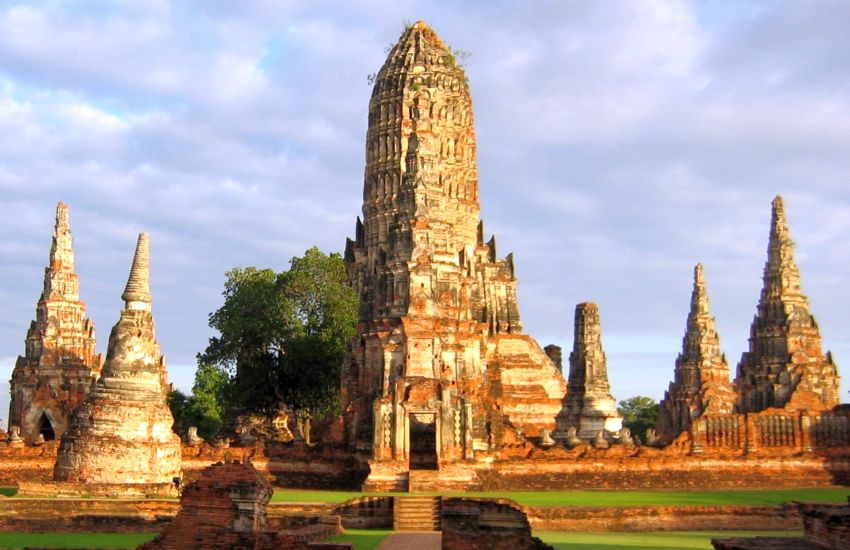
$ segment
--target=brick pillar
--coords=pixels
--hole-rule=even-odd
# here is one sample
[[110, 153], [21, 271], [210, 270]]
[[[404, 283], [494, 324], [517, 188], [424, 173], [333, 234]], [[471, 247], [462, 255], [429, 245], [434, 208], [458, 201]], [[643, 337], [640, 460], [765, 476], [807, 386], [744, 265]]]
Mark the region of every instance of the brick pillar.
[[755, 423], [755, 415], [751, 414], [745, 414], [745, 452], [750, 453], [756, 451], [758, 448], [758, 441], [757, 443], [758, 435]]
[[812, 426], [811, 418], [807, 412], [802, 412], [800, 418], [800, 429], [801, 435], [800, 439], [802, 450], [807, 453], [813, 450], [811, 438], [811, 424]]

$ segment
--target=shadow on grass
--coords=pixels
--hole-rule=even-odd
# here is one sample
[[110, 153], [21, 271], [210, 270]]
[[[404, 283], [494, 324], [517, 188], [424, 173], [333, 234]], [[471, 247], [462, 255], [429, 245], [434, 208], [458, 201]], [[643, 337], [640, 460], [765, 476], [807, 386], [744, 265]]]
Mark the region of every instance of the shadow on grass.
[[623, 550], [629, 548], [637, 548], [675, 550], [712, 549], [711, 538], [770, 536], [802, 536], [800, 531], [723, 531], [701, 532], [654, 532], [632, 533], [583, 533], [549, 532], [541, 531], [533, 534], [558, 550]]
[[325, 542], [351, 542], [356, 550], [372, 550], [392, 532], [391, 530], [367, 529], [347, 529], [343, 535], [336, 536], [325, 539]]
[[7, 532], [0, 534], [0, 548], [15, 548], [34, 547], [57, 548], [134, 548], [154, 538], [157, 533], [23, 533]]

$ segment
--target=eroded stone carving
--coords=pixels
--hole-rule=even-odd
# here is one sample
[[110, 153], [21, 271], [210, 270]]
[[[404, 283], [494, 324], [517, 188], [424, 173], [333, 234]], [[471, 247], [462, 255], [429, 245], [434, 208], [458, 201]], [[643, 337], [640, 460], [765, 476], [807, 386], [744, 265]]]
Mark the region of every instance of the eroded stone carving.
[[126, 304], [110, 335], [105, 365], [89, 397], [72, 415], [67, 432], [63, 435], [54, 471], [55, 480], [97, 483], [120, 483], [171, 484], [173, 478], [180, 476], [181, 452], [180, 440], [172, 430], [173, 419], [166, 401], [167, 389], [165, 364], [155, 337], [149, 285], [149, 244], [147, 234], [143, 233], [139, 237], [128, 282], [122, 297]]
[[738, 413], [758, 412], [771, 407], [813, 411], [828, 410], [838, 404], [839, 377], [830, 353], [822, 354], [818, 325], [809, 311], [808, 300], [801, 290], [799, 271], [793, 256], [794, 245], [787, 226], [782, 198], [777, 195], [772, 204], [772, 220], [768, 246], [768, 257], [764, 268], [763, 285], [756, 315], [751, 326], [750, 349], [743, 354], [737, 369], [735, 384], [738, 397]]
[[599, 430], [611, 435], [616, 434], [622, 426], [622, 418], [617, 410], [616, 402], [611, 394], [607, 373], [606, 357], [601, 344], [601, 328], [598, 308], [594, 303], [587, 302], [576, 305], [575, 324], [574, 346], [569, 358], [570, 368], [567, 393], [563, 401], [563, 407], [558, 416], [559, 431], [556, 436], [565, 433], [566, 426], [578, 426], [578, 436], [584, 439], [593, 439]]
[[[373, 451], [373, 475], [381, 461], [407, 461], [420, 441], [424, 453], [435, 453], [439, 462], [466, 460], [504, 445], [522, 442], [521, 432], [537, 438], [543, 429], [552, 429], [566, 385], [548, 357], [534, 340], [522, 334], [512, 256], [499, 260], [494, 237], [486, 241], [479, 218], [478, 179], [471, 100], [465, 74], [446, 45], [421, 21], [406, 29], [376, 76], [369, 108], [362, 222], [357, 220], [354, 240], [347, 241], [345, 259], [350, 281], [360, 296], [360, 324], [344, 367], [341, 395], [350, 445]], [[423, 424], [424, 415], [434, 420]]]
[[731, 414], [734, 410], [736, 397], [730, 379], [729, 370], [725, 355], [721, 353], [719, 337], [716, 331], [714, 319], [711, 315], [702, 264], [697, 264], [694, 270], [694, 282], [682, 351], [676, 360], [674, 378], [660, 404], [657, 431], [660, 440], [668, 443], [681, 433], [689, 429], [692, 421], [704, 414]]
[[79, 296], [79, 281], [75, 271], [73, 244], [70, 228], [68, 206], [61, 202], [57, 206], [49, 263], [45, 270], [43, 291], [37, 305], [35, 319], [31, 324], [26, 338], [24, 356], [18, 357], [10, 382], [10, 400], [9, 423], [20, 427], [21, 436], [31, 442], [39, 435], [48, 440], [58, 439], [65, 432], [70, 414], [88, 395], [101, 366], [101, 356], [95, 352], [95, 332], [93, 324], [86, 316], [86, 308]]

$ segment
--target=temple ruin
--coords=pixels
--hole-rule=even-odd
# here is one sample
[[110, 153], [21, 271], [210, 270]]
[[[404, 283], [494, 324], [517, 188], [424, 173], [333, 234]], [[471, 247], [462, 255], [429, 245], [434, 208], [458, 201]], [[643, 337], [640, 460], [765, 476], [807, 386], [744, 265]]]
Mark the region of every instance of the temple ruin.
[[122, 296], [125, 306], [110, 335], [105, 365], [90, 395], [71, 417], [68, 430], [62, 438], [54, 471], [54, 480], [90, 483], [172, 485], [173, 478], [181, 476], [181, 445], [179, 437], [172, 431], [173, 419], [167, 404], [166, 368], [155, 336], [149, 284], [149, 241], [146, 232], [139, 236], [128, 283]]
[[69, 208], [60, 201], [56, 208], [55, 223], [48, 265], [45, 269], [43, 290], [36, 307], [36, 318], [31, 323], [25, 341], [25, 355], [18, 357], [10, 382], [11, 400], [9, 414], [9, 426], [20, 427], [19, 435], [30, 443], [35, 439], [58, 440], [66, 430], [71, 413], [85, 400], [100, 369], [103, 358], [95, 352], [95, 331], [92, 321], [86, 317], [86, 308], [79, 296], [79, 280], [75, 270], [73, 243], [69, 221]]
[[592, 301], [576, 305], [574, 329], [574, 346], [569, 358], [569, 367], [568, 390], [563, 402], [563, 408], [558, 417], [558, 429], [556, 436], [559, 440], [564, 439], [570, 427], [575, 428], [579, 439], [590, 440], [600, 434], [604, 437], [613, 437], [622, 427], [623, 417], [618, 413], [616, 401], [611, 394], [607, 371], [607, 363], [601, 340], [601, 325], [598, 307]]
[[799, 271], [793, 256], [794, 245], [787, 226], [782, 198], [777, 195], [772, 204], [772, 219], [767, 252], [768, 256], [763, 275], [763, 285], [756, 315], [751, 326], [748, 352], [744, 352], [738, 365], [735, 385], [738, 397], [737, 410], [741, 413], [757, 412], [770, 408], [781, 408], [814, 412], [830, 409], [839, 403], [839, 377], [830, 353], [822, 354], [818, 325], [810, 312], [806, 296], [802, 294]]
[[657, 430], [659, 439], [663, 442], [669, 442], [681, 433], [689, 429], [693, 420], [705, 414], [717, 414], [724, 415], [733, 413], [736, 400], [725, 355], [720, 351], [720, 341], [715, 326], [715, 321], [710, 312], [709, 301], [702, 264], [697, 264], [694, 270], [694, 280], [689, 313], [681, 352], [676, 360], [673, 380], [660, 403]]
[[347, 240], [345, 258], [352, 286], [359, 292], [361, 305], [358, 331], [343, 369], [342, 398], [349, 444], [372, 454], [370, 480], [382, 476], [391, 485], [404, 486], [408, 470], [441, 468], [452, 462], [474, 460], [526, 436], [537, 437], [544, 430], [553, 431], [566, 387], [563, 378], [537, 343], [523, 333], [517, 301], [513, 257], [497, 258], [495, 237], [485, 242], [479, 215], [478, 181], [472, 107], [466, 76], [451, 51], [422, 21], [406, 28], [376, 77], [369, 107], [362, 223], [358, 218], [354, 240]]

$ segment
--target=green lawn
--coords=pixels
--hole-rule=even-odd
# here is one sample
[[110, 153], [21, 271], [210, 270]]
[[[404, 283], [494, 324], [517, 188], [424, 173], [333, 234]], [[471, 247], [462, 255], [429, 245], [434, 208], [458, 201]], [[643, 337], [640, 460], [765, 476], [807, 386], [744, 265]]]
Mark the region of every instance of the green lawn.
[[355, 550], [373, 550], [387, 536], [393, 531], [389, 530], [366, 529], [347, 529], [345, 534], [336, 536], [326, 539], [327, 542], [351, 542], [354, 546]]
[[[602, 507], [671, 505], [675, 506], [696, 505], [776, 505], [795, 500], [809, 502], [846, 502], [850, 492], [850, 488], [842, 489], [815, 489], [745, 490], [710, 491], [578, 491], [520, 492], [516, 491], [490, 492], [443, 493], [444, 496], [457, 496], [495, 498], [499, 497], [512, 499], [523, 505], [536, 506], [598, 506]], [[305, 491], [277, 489], [271, 500], [277, 502], [319, 502], [338, 503], [364, 495], [391, 496], [399, 493], [373, 493], [322, 491]]]
[[130, 534], [118, 533], [13, 533], [5, 532], [0, 534], [0, 547], [5, 548], [43, 547], [58, 548], [134, 548], [154, 538], [157, 533], [134, 533]]
[[576, 533], [535, 531], [534, 535], [552, 546], [557, 550], [622, 550], [634, 548], [648, 548], [672, 550], [699, 549], [712, 549], [710, 541], [713, 538], [763, 536], [802, 536], [802, 532], [796, 531], [730, 531], [708, 532], [656, 532], [634, 533]]

